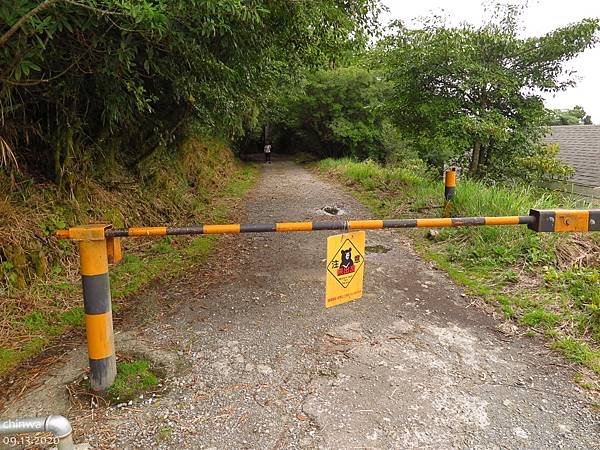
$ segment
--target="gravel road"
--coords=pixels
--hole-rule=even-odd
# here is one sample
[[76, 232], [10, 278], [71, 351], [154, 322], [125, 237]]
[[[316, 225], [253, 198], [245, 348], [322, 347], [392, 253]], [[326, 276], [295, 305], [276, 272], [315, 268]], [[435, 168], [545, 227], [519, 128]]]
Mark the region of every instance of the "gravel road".
[[[62, 410], [75, 424], [78, 442], [87, 442], [94, 448], [234, 449], [353, 448], [591, 449], [600, 447], [598, 410], [592, 409], [590, 395], [572, 382], [573, 372], [535, 340], [504, 333], [505, 326], [465, 295], [442, 273], [417, 257], [401, 232], [368, 231], [364, 298], [329, 309], [324, 309], [325, 248], [328, 232], [226, 236], [208, 265], [170, 285], [148, 290], [137, 300], [143, 304], [172, 305], [153, 319], [117, 336], [117, 347], [140, 352], [166, 366], [165, 391], [125, 406], [98, 409], [74, 408]], [[248, 197], [242, 215], [245, 222], [293, 221], [334, 219], [320, 210], [327, 205], [343, 209], [345, 219], [371, 216], [350, 194], [289, 161], [277, 160], [263, 168], [260, 181]], [[41, 390], [36, 390], [13, 408], [12, 413], [47, 413], [48, 405], [40, 401]], [[54, 369], [61, 382], [46, 385], [46, 397], [64, 400], [65, 367]], [[85, 352], [79, 348], [67, 357], [72, 377], [78, 374], [71, 368], [85, 366]]]

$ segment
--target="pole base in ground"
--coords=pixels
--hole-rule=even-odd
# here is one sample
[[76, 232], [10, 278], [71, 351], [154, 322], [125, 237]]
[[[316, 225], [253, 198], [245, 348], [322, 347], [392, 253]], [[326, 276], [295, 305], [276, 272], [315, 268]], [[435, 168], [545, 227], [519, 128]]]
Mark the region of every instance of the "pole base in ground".
[[114, 354], [109, 357], [97, 360], [89, 359], [90, 371], [90, 383], [92, 390], [97, 392], [104, 391], [113, 384], [116, 377], [117, 370], [116, 367], [116, 358]]

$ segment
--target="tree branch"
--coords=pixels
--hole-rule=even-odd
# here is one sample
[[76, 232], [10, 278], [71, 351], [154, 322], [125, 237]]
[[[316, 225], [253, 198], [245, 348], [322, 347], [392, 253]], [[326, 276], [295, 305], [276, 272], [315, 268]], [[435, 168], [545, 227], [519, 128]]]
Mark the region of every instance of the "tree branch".
[[29, 18], [53, 6], [60, 1], [69, 4], [92, 11], [101, 15], [112, 15], [127, 16], [127, 13], [103, 10], [72, 0], [47, 0], [31, 10], [17, 21], [5, 34], [0, 37], [0, 48], [2, 48], [8, 41], [24, 24]]
[[0, 37], [0, 49], [4, 46], [12, 36], [14, 34], [21, 28], [28, 19], [37, 14], [49, 8], [60, 0], [47, 0], [42, 3], [28, 12], [28, 13], [21, 17], [5, 34]]
[[98, 8], [73, 0], [63, 0], [65, 3], [80, 7], [81, 8], [86, 9], [101, 15], [110, 15], [123, 16], [127, 16], [130, 14], [127, 12], [122, 12], [105, 10]]

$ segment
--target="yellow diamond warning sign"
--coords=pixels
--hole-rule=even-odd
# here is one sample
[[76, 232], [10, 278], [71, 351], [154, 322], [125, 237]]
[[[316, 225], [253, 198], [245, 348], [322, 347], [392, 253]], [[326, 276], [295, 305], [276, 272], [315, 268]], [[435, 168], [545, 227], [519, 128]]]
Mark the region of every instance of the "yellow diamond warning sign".
[[325, 307], [331, 307], [360, 298], [363, 294], [365, 231], [349, 233], [327, 237], [327, 244], [326, 302]]

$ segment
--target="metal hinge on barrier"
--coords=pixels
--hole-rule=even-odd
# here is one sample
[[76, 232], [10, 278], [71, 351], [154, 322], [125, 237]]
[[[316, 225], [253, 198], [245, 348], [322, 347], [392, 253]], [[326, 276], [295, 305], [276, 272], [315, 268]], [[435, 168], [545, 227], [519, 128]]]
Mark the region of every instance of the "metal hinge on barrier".
[[107, 251], [108, 263], [112, 265], [117, 264], [122, 260], [121, 238], [117, 237], [107, 237], [106, 239]]
[[529, 215], [535, 218], [534, 222], [529, 224], [528, 228], [538, 232], [579, 232], [600, 231], [600, 209], [582, 210], [564, 210], [560, 209], [552, 210], [543, 210], [531, 209]]
[[105, 237], [106, 230], [112, 229], [112, 224], [98, 223], [94, 224], [82, 225], [70, 228], [67, 230], [59, 230], [56, 235], [62, 238], [66, 238], [75, 241], [106, 241], [107, 254], [108, 264], [118, 264], [122, 259], [122, 252], [120, 238], [118, 237]]

